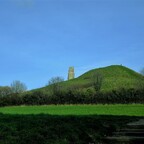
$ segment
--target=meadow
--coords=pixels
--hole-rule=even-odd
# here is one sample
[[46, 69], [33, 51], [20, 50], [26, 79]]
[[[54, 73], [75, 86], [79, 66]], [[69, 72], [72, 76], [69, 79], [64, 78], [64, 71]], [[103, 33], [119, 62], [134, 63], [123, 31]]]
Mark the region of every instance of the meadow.
[[144, 104], [116, 104], [112, 105], [104, 104], [106, 105], [99, 104], [97, 105], [51, 105], [33, 106], [15, 106], [1, 107], [0, 109], [0, 113], [7, 114], [42, 114], [59, 115], [115, 115], [136, 116], [144, 116]]
[[132, 121], [136, 121], [144, 117], [144, 104], [128, 104], [102, 105], [54, 105], [32, 106], [16, 106], [0, 107], [0, 143], [5, 144], [48, 144], [48, 143], [53, 144], [71, 144], [76, 143], [80, 144], [97, 143], [101, 143], [106, 144], [104, 137], [112, 135], [113, 131], [115, 131], [120, 128], [124, 127], [127, 123]]

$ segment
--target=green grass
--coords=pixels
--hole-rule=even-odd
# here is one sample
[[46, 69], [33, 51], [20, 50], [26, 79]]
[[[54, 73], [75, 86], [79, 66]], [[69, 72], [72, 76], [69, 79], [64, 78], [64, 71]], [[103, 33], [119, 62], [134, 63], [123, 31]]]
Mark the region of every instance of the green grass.
[[[103, 77], [103, 84], [101, 90], [104, 91], [110, 91], [116, 89], [114, 90], [121, 88], [134, 88], [141, 84], [142, 86], [144, 83], [144, 77], [140, 74], [126, 67], [119, 65], [114, 65], [110, 66], [101, 68], [94, 69], [87, 72], [83, 74], [77, 78], [67, 81], [61, 83], [61, 85], [63, 88], [64, 89], [73, 89], [78, 88], [83, 89], [92, 88], [91, 80], [91, 76], [96, 72], [101, 73]], [[49, 86], [48, 86], [41, 88], [35, 90], [41, 90], [46, 92], [50, 90]]]
[[102, 115], [98, 115], [80, 116], [76, 115], [74, 116], [64, 115], [66, 116], [54, 115], [41, 114], [35, 115], [31, 114], [27, 115], [7, 114], [0, 114], [0, 144], [55, 144], [69, 144], [76, 143], [80, 144], [99, 143], [103, 143], [103, 138], [108, 135], [111, 135], [113, 132], [122, 127], [125, 128], [126, 123], [139, 120], [139, 119], [143, 117], [125, 116], [120, 116]]
[[38, 106], [22, 106], [0, 107], [0, 144], [46, 144], [50, 143], [55, 144], [65, 144], [76, 143], [80, 144], [97, 143], [104, 143], [104, 137], [112, 135], [114, 131], [118, 130], [121, 128], [125, 129], [127, 122], [137, 121], [142, 118], [144, 118], [144, 104], [135, 104], [123, 105], [118, 104], [114, 105], [60, 105]]
[[5, 107], [1, 107], [0, 109], [0, 113], [7, 114], [42, 114], [59, 115], [113, 115], [120, 116], [118, 115], [133, 116], [144, 116], [144, 104], [116, 104], [114, 105], [58, 105], [40, 106], [19, 106]]

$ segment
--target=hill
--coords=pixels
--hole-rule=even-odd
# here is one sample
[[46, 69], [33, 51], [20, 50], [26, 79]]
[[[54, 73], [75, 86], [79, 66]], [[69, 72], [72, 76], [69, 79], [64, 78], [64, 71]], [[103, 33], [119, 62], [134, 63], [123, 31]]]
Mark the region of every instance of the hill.
[[[92, 83], [92, 78], [91, 78], [94, 73], [99, 73], [102, 75], [103, 79], [102, 87], [101, 89], [102, 91], [106, 91], [115, 90], [121, 88], [133, 88], [138, 87], [144, 85], [144, 77], [140, 74], [124, 66], [120, 65], [113, 65], [109, 66], [101, 68], [93, 69], [89, 71], [74, 79], [62, 82], [61, 85], [63, 88], [64, 89], [86, 89], [90, 88], [91, 89], [93, 88]], [[48, 86], [44, 87], [36, 90], [40, 90], [47, 91], [51, 88]]]

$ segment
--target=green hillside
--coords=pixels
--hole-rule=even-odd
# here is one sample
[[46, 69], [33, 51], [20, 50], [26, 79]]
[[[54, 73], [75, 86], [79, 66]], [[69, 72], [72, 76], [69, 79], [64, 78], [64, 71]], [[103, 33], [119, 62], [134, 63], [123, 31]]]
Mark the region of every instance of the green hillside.
[[[101, 68], [94, 69], [87, 72], [83, 74], [77, 78], [67, 81], [62, 82], [61, 85], [63, 88], [64, 89], [83, 89], [92, 88], [92, 80], [91, 78], [94, 73], [99, 73], [101, 74], [103, 78], [103, 82], [101, 90], [104, 91], [109, 91], [114, 89], [115, 90], [121, 88], [131, 88], [138, 87], [144, 85], [144, 77], [140, 74], [126, 67], [119, 65], [114, 65], [110, 66]], [[49, 90], [49, 86], [47, 86], [43, 88], [39, 88], [42, 90], [47, 91]]]

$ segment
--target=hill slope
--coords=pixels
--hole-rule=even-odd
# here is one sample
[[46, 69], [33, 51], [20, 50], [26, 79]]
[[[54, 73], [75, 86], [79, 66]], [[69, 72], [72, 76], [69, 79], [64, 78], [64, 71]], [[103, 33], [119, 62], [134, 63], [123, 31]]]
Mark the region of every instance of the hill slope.
[[[103, 78], [103, 82], [101, 90], [103, 91], [107, 91], [115, 89], [124, 88], [133, 88], [138, 86], [139, 85], [143, 85], [144, 83], [144, 77], [140, 74], [126, 67], [119, 65], [113, 65], [111, 66], [105, 67], [91, 70], [85, 73], [77, 78], [67, 81], [61, 83], [62, 87], [65, 89], [77, 89], [75, 88], [83, 89], [92, 88], [92, 81], [91, 76], [95, 74], [93, 73], [99, 73], [101, 74]], [[42, 88], [40, 89], [46, 91], [50, 90], [49, 89], [49, 86]]]

